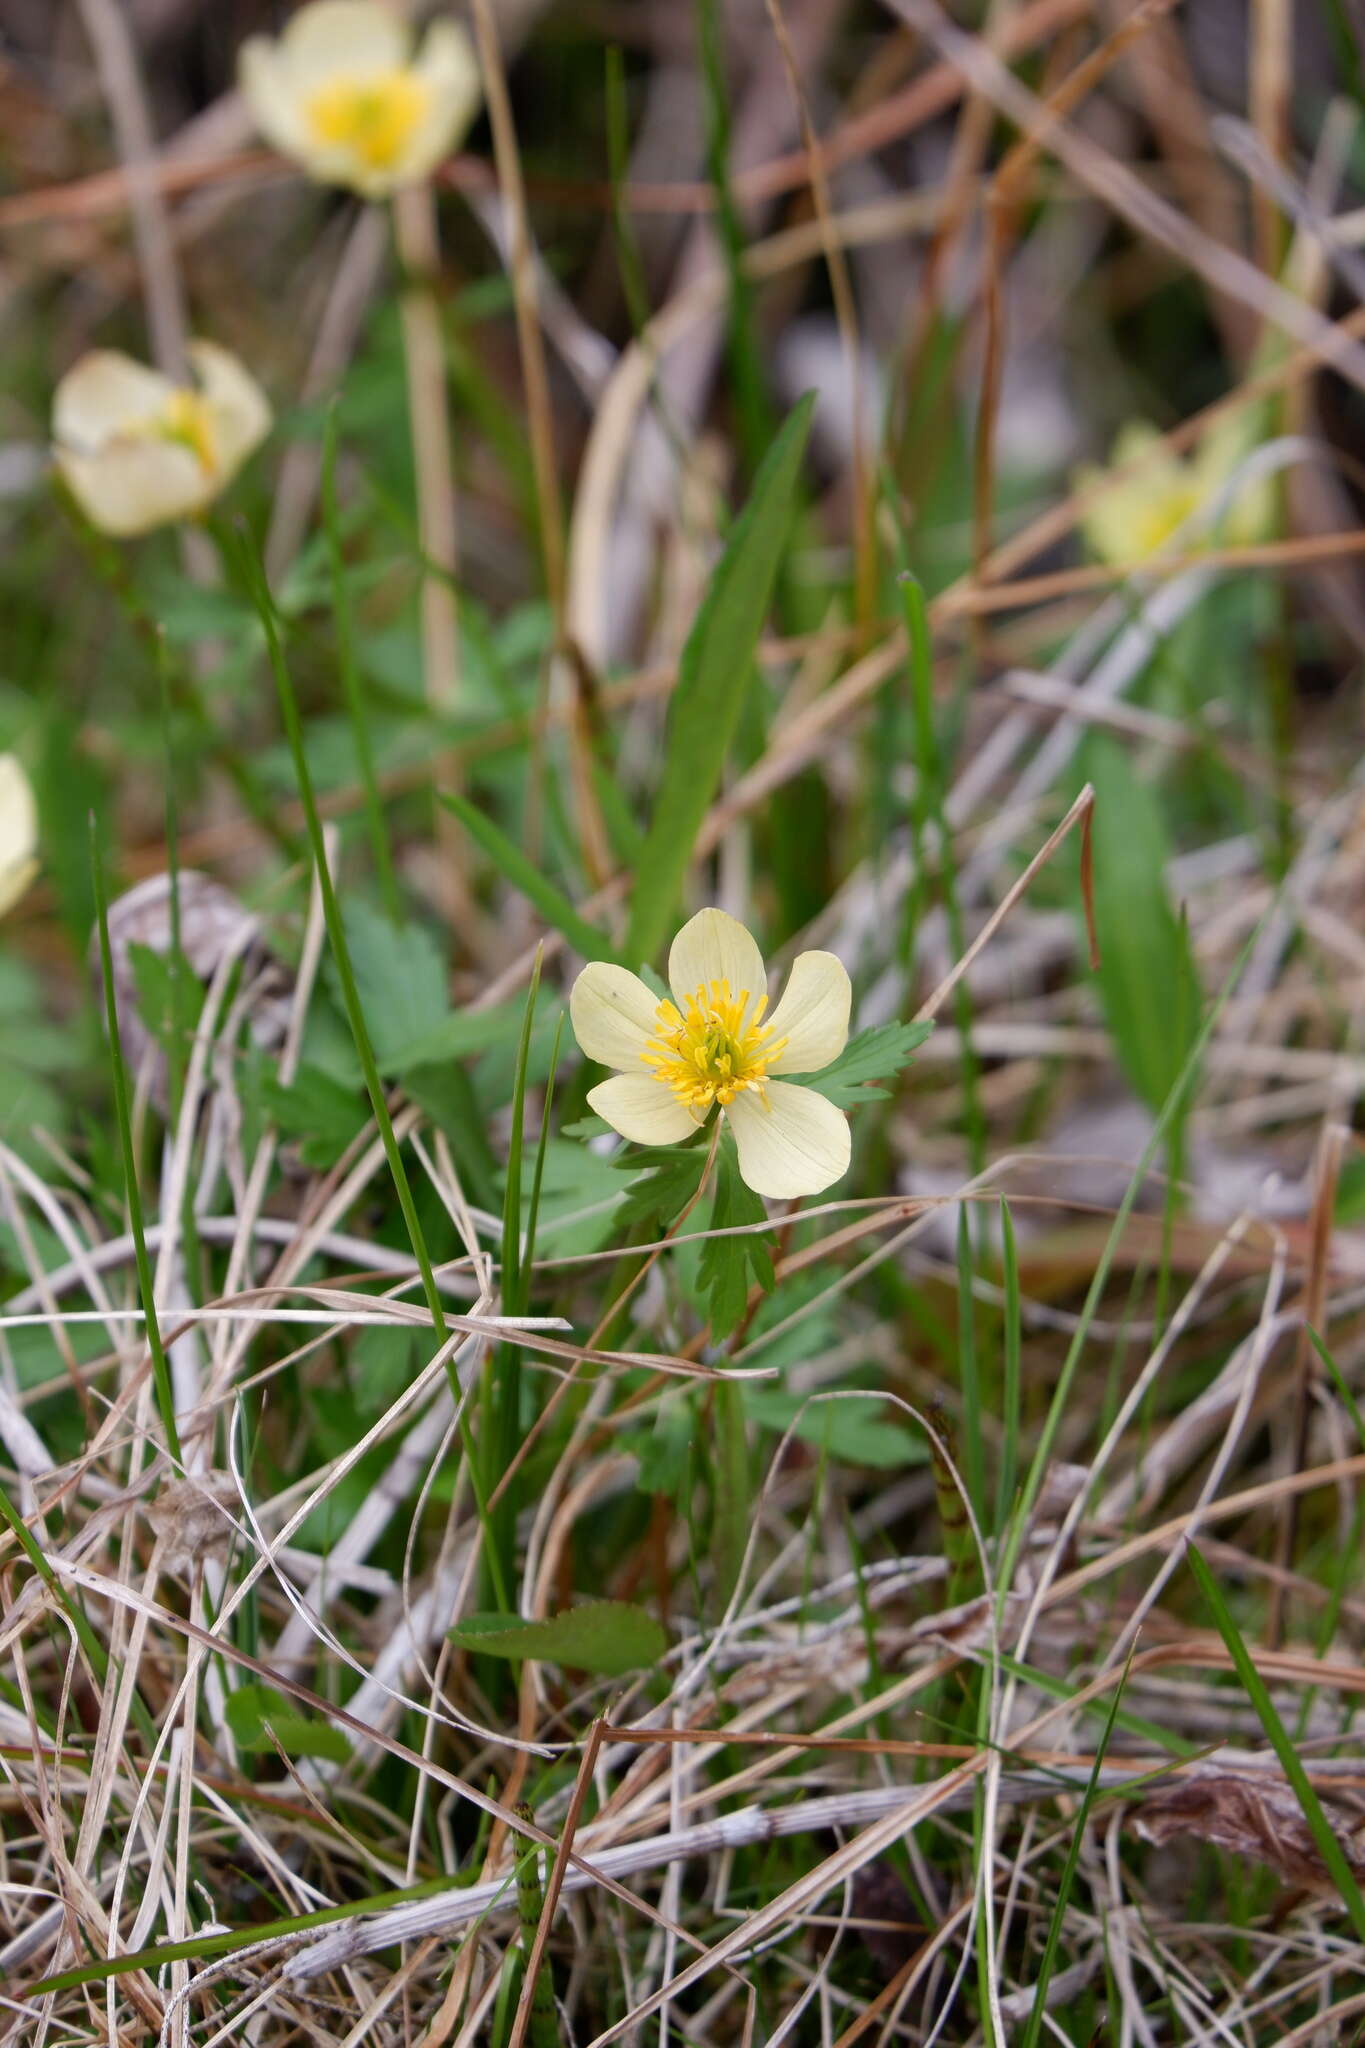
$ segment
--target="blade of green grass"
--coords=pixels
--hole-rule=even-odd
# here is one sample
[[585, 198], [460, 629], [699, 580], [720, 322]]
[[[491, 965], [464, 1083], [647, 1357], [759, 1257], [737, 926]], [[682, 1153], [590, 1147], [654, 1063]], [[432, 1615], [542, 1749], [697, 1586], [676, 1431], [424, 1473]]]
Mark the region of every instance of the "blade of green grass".
[[967, 1203], [959, 1207], [957, 1242], [958, 1280], [958, 1364], [963, 1420], [963, 1475], [973, 1509], [984, 1524], [985, 1514], [984, 1448], [982, 1431], [981, 1388], [977, 1350], [973, 1260]]
[[790, 414], [759, 469], [749, 501], [736, 522], [684, 647], [669, 716], [663, 770], [651, 823], [637, 866], [625, 955], [630, 964], [649, 961], [660, 950], [681, 892], [696, 835], [717, 788], [750, 683], [754, 655], [785, 544], [812, 415], [814, 396], [807, 393]]
[[1017, 1561], [1088, 1338], [1129, 1218], [1148, 1170], [1165, 1140], [1172, 1121], [1186, 1110], [1192, 1080], [1231, 992], [1236, 985], [1264, 924], [1261, 919], [1251, 932], [1195, 1036], [1185, 1060], [1155, 1120], [1148, 1142], [1132, 1173], [1099, 1258], [1057, 1380], [1023, 1490], [1019, 1510], [1012, 1523], [998, 1577], [999, 1596], [1002, 1602], [1009, 1588]]
[[335, 477], [337, 447], [336, 404], [328, 409], [324, 432], [321, 480], [321, 505], [329, 568], [339, 671], [365, 802], [365, 815], [382, 898], [390, 918], [396, 923], [401, 918], [402, 906], [378, 783], [364, 704], [343, 553]]
[[1003, 1198], [1000, 1205], [1004, 1307], [1003, 1339], [1002, 1452], [997, 1484], [995, 1526], [997, 1537], [1003, 1534], [1013, 1501], [1017, 1473], [1021, 1422], [1021, 1303], [1017, 1248], [1011, 1213]]
[[1241, 1682], [1303, 1812], [1304, 1818], [1329, 1874], [1340, 1893], [1358, 1941], [1365, 1942], [1365, 1900], [1350, 1865], [1241, 1634], [1220, 1587], [1197, 1547], [1191, 1542], [1186, 1551], [1188, 1564], [1227, 1648]]
[[147, 1343], [151, 1360], [156, 1399], [170, 1458], [178, 1469], [183, 1467], [169, 1364], [161, 1340], [136, 1167], [126, 1070], [122, 1054], [108, 922], [107, 900], [96, 820], [90, 816], [91, 862], [115, 1101], [125, 1179], [125, 1187]]
[[[299, 708], [283, 650], [278, 615], [262, 567], [245, 536], [239, 550], [240, 565], [263, 626], [287, 738], [306, 819], [324, 917], [348, 1021], [380, 1137], [439, 1346], [447, 1343], [449, 1334], [440, 1293], [397, 1140], [357, 988], [342, 914], [328, 863], [322, 825], [308, 763]], [[452, 1357], [447, 1369], [483, 1536], [500, 1598], [506, 1600], [484, 1488], [470, 1434], [457, 1370]]]
[[1100, 1773], [1115, 1724], [1133, 1653], [1130, 1649], [1123, 1676], [1115, 1690], [1089, 1779], [1076, 1815], [1072, 1836], [1057, 1893], [1040, 1964], [1030, 2014], [1020, 2048], [1035, 2048], [1040, 2037], [1046, 2005], [1046, 1995], [1060, 1946], [1068, 1901], [1074, 1880], [1089, 1813], [1099, 1787]]
[[585, 959], [620, 963], [620, 955], [607, 934], [580, 915], [569, 900], [507, 834], [469, 800], [454, 792], [441, 792], [441, 799], [504, 876]]

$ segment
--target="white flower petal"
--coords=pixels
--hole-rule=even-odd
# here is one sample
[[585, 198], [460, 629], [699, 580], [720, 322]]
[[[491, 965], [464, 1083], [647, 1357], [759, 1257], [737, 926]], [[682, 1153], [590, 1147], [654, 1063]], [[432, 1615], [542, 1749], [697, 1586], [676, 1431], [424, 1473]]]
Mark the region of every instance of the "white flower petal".
[[736, 1139], [740, 1174], [749, 1187], [764, 1197], [782, 1199], [818, 1193], [838, 1180], [848, 1168], [852, 1138], [846, 1116], [824, 1097], [809, 1089], [781, 1081], [767, 1084], [767, 1107], [756, 1092], [741, 1093], [725, 1111]]
[[158, 372], [117, 351], [97, 350], [84, 354], [58, 384], [53, 403], [53, 431], [55, 440], [78, 452], [92, 453], [131, 427], [153, 418], [162, 411], [175, 392], [172, 382]]
[[307, 148], [308, 134], [303, 111], [303, 95], [295, 84], [287, 61], [278, 45], [265, 35], [254, 35], [242, 43], [237, 62], [238, 86], [255, 126], [266, 141], [285, 154], [298, 157]]
[[193, 341], [189, 346], [189, 357], [203, 395], [212, 409], [218, 486], [225, 484], [266, 436], [272, 423], [271, 409], [265, 395], [239, 360], [230, 352], [208, 341]]
[[[609, 962], [590, 962], [576, 979], [570, 997], [571, 1022], [580, 1047], [586, 1057], [639, 1078], [646, 1042], [657, 1028], [657, 999], [639, 977]], [[663, 1086], [647, 1074], [643, 1075], [662, 1096]]]
[[20, 763], [13, 754], [2, 754], [0, 758], [0, 916], [8, 911], [22, 896], [36, 876], [37, 813], [32, 788]]
[[429, 90], [427, 106], [402, 153], [401, 181], [416, 182], [428, 177], [434, 168], [462, 142], [479, 111], [483, 96], [481, 78], [471, 38], [457, 22], [439, 20], [428, 29], [413, 70]]
[[677, 1101], [668, 1088], [648, 1074], [618, 1074], [590, 1090], [586, 1101], [598, 1114], [625, 1138], [644, 1145], [675, 1144], [692, 1135], [698, 1127], [686, 1108]]
[[339, 75], [358, 77], [400, 69], [408, 62], [411, 46], [410, 31], [395, 10], [375, 0], [314, 0], [291, 17], [278, 44], [294, 87], [305, 92]]
[[715, 907], [699, 911], [676, 936], [669, 954], [668, 979], [676, 1001], [682, 1007], [699, 988], [714, 981], [727, 980], [732, 997], [747, 989], [755, 1001], [766, 992], [766, 976], [762, 956], [755, 940], [743, 925]]
[[83, 512], [93, 525], [116, 537], [129, 537], [203, 510], [213, 495], [212, 483], [189, 448], [162, 439], [131, 439], [109, 445], [96, 455], [81, 455], [62, 449], [55, 450], [54, 461]]
[[787, 1044], [771, 1063], [771, 1073], [815, 1073], [837, 1058], [847, 1043], [852, 993], [849, 975], [838, 957], [825, 951], [807, 951], [796, 958], [783, 995], [766, 1022], [775, 1034], [774, 1042], [786, 1038]]

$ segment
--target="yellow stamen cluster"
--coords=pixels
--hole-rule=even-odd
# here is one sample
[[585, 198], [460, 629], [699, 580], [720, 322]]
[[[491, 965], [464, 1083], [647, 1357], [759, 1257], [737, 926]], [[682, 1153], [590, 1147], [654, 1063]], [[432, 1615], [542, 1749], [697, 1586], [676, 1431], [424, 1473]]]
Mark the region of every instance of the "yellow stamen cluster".
[[660, 1002], [656, 1011], [658, 1029], [641, 1059], [700, 1123], [715, 1102], [727, 1107], [744, 1090], [755, 1090], [766, 1101], [765, 1076], [787, 1040], [774, 1041], [771, 1028], [763, 1029], [761, 1021], [768, 1004], [765, 993], [754, 1004], [748, 989], [732, 996], [727, 979], [699, 986], [682, 1011], [671, 1001]]
[[152, 430], [158, 437], [185, 447], [193, 454], [205, 472], [211, 474], [217, 469], [217, 455], [212, 410], [206, 400], [191, 390], [176, 390], [152, 424]]
[[1197, 482], [1192, 481], [1177, 488], [1172, 488], [1162, 497], [1136, 510], [1132, 522], [1131, 554], [1138, 560], [1159, 552], [1200, 506], [1202, 494]]
[[396, 162], [425, 112], [428, 99], [427, 84], [408, 70], [393, 70], [376, 76], [333, 79], [315, 91], [307, 107], [307, 120], [318, 142], [347, 149], [371, 171], [387, 170]]

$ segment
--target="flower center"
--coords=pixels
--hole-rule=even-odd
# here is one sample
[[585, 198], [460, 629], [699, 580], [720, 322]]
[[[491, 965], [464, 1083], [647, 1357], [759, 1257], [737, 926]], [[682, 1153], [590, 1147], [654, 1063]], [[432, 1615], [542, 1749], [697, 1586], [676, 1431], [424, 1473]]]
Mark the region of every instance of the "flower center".
[[766, 1100], [765, 1076], [787, 1040], [773, 1040], [771, 1027], [764, 1029], [761, 1021], [767, 1006], [766, 993], [753, 1002], [748, 989], [732, 995], [726, 979], [700, 986], [680, 1010], [671, 1000], [656, 1006], [658, 1028], [641, 1057], [659, 1082], [670, 1089], [700, 1123], [715, 1101], [726, 1107], [744, 1090], [753, 1090]]
[[317, 141], [348, 150], [369, 170], [387, 170], [394, 165], [426, 110], [429, 95], [425, 83], [409, 70], [398, 69], [361, 78], [339, 76], [321, 87], [310, 97], [305, 116]]
[[188, 448], [206, 473], [212, 474], [217, 468], [217, 454], [212, 409], [207, 400], [191, 390], [181, 389], [173, 393], [163, 408], [147, 426], [152, 436]]

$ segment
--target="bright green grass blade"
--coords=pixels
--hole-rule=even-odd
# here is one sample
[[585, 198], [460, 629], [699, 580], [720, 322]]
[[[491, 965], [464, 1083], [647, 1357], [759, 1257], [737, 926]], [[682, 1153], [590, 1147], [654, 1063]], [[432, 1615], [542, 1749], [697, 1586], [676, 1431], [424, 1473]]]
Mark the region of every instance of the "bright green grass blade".
[[1220, 1587], [1197, 1547], [1190, 1543], [1186, 1552], [1188, 1563], [1226, 1645], [1238, 1675], [1301, 1808], [1306, 1823], [1331, 1878], [1339, 1890], [1358, 1941], [1365, 1942], [1365, 1901], [1355, 1876], [1241, 1634]]
[[[306, 754], [300, 711], [281, 643], [278, 615], [261, 566], [245, 538], [239, 550], [240, 565], [261, 619], [307, 825], [324, 917], [348, 1020], [387, 1163], [412, 1248], [438, 1345], [446, 1344], [448, 1333], [441, 1297], [396, 1136], [356, 984], [344, 922], [327, 859], [321, 820]], [[447, 1366], [452, 1395], [456, 1403], [462, 1444], [469, 1461], [474, 1498], [499, 1598], [505, 1604], [506, 1592], [493, 1540], [487, 1500], [466, 1417], [458, 1374], [452, 1357]]]
[[[541, 975], [541, 954], [538, 950], [532, 971], [515, 1066], [508, 1159], [504, 1190], [500, 1292], [505, 1313], [524, 1314], [529, 1293], [522, 1263], [523, 1230], [521, 1201], [525, 1100], [529, 1056]], [[517, 1449], [521, 1402], [521, 1350], [513, 1341], [500, 1344], [483, 1383], [485, 1413], [482, 1437], [486, 1450], [485, 1490], [491, 1498], [502, 1474], [509, 1469]], [[503, 1583], [512, 1583], [517, 1500], [509, 1491], [493, 1511], [493, 1530]], [[501, 1611], [512, 1611], [500, 1600]]]
[[155, 1974], [166, 1964], [177, 1961], [202, 1961], [250, 1947], [261, 1941], [336, 1925], [356, 1917], [460, 1889], [463, 1880], [443, 1874], [410, 1886], [383, 1892], [304, 1914], [276, 1919], [221, 1933], [204, 1933], [174, 1942], [152, 1945], [125, 1954], [82, 1964], [52, 1975], [27, 1988], [26, 1996], [31, 1999], [145, 1969]]
[[501, 1288], [506, 1312], [520, 1314], [524, 1308], [521, 1269], [522, 1219], [521, 1212], [521, 1177], [524, 1130], [525, 1097], [531, 1040], [542, 969], [542, 954], [538, 948], [533, 966], [521, 1028], [514, 1076], [509, 1147], [503, 1210]]
[[177, 1468], [183, 1467], [169, 1366], [161, 1339], [136, 1168], [126, 1070], [122, 1053], [109, 933], [107, 901], [102, 862], [94, 815], [90, 819], [91, 859], [115, 1103], [124, 1169], [126, 1195], [156, 1397], [169, 1455]]
[[[898, 579], [909, 649], [909, 679], [915, 754], [915, 787], [909, 817], [915, 881], [908, 898], [904, 957], [912, 958], [913, 926], [922, 912], [923, 891], [930, 868], [926, 855], [931, 825], [938, 866], [937, 878], [953, 957], [960, 959], [967, 949], [967, 935], [958, 894], [953, 835], [946, 815], [947, 775], [935, 717], [932, 653], [925, 591], [916, 576], [907, 569]], [[984, 1170], [986, 1151], [986, 1119], [980, 1102], [978, 1065], [972, 1044], [972, 1000], [965, 975], [953, 990], [954, 1016], [962, 1047], [961, 1072], [969, 1159], [974, 1176]]]
[[620, 956], [607, 934], [580, 915], [569, 900], [541, 871], [503, 830], [467, 799], [455, 792], [442, 792], [441, 801], [453, 813], [502, 874], [585, 959], [619, 962]]
[[1335, 1361], [1319, 1334], [1310, 1325], [1308, 1335], [1321, 1361], [1329, 1373], [1339, 1397], [1347, 1411], [1362, 1447], [1365, 1450], [1365, 1416]]
[[[95, 1679], [102, 1682], [109, 1669], [108, 1654], [96, 1635], [79, 1604], [52, 1568], [33, 1534], [3, 1488], [0, 1488], [0, 1516], [8, 1526], [33, 1567], [66, 1612]], [[143, 1706], [140, 1696], [135, 1696], [135, 1706]], [[147, 1723], [154, 1742], [156, 1732]]]
[[1154, 1123], [1148, 1142], [1133, 1171], [1102, 1250], [1067, 1351], [1054, 1390], [1024, 1486], [1020, 1509], [1012, 1524], [998, 1578], [1001, 1601], [1007, 1593], [1081, 1359], [1128, 1220], [1149, 1169], [1175, 1118], [1183, 1113], [1195, 1073], [1232, 989], [1236, 985], [1262, 927], [1260, 920], [1247, 939], [1216, 999], [1212, 1003]]
[[974, 1273], [967, 1204], [959, 1206], [957, 1247], [958, 1267], [958, 1361], [963, 1420], [963, 1475], [971, 1503], [979, 1518], [985, 1518], [984, 1448], [982, 1432], [981, 1389], [976, 1339], [975, 1297], [973, 1287]]
[[545, 1164], [551, 1125], [555, 1088], [565, 1017], [562, 1010], [557, 1020], [551, 1052], [549, 1073], [546, 1082], [540, 1132], [528, 1203], [522, 1257], [523, 1299], [528, 1309], [530, 1300], [530, 1277], [533, 1271], [538, 1223]]
[[618, 272], [624, 301], [634, 334], [638, 338], [648, 325], [651, 311], [646, 269], [626, 191], [629, 175], [629, 138], [624, 59], [620, 45], [612, 44], [605, 50], [605, 128], [611, 196], [611, 217]]
[[1000, 1206], [1002, 1238], [1002, 1271], [1004, 1300], [1002, 1422], [1002, 1453], [997, 1485], [995, 1527], [997, 1538], [1003, 1533], [1014, 1496], [1017, 1475], [1021, 1421], [1021, 1299], [1016, 1239], [1009, 1205], [1002, 1199]]
[[[1170, 849], [1161, 807], [1147, 782], [1134, 771], [1131, 754], [1112, 738], [1092, 736], [1086, 748], [1086, 765], [1096, 793], [1093, 820], [1095, 914], [1103, 943], [1097, 980], [1105, 1017], [1120, 1061], [1132, 1085], [1154, 1114], [1167, 1102], [1186, 1063], [1198, 1021], [1197, 976], [1187, 927], [1171, 905], [1164, 876]], [[1182, 1116], [1169, 1123], [1168, 1148], [1178, 1155]]]
[[330, 573], [338, 665], [365, 802], [365, 815], [381, 893], [388, 915], [396, 923], [402, 915], [402, 904], [381, 800], [366, 715], [343, 552], [335, 480], [337, 445], [335, 404], [328, 409], [324, 435], [321, 481], [321, 504]]
[[1030, 2014], [1020, 2048], [1035, 2048], [1040, 2038], [1046, 2003], [1047, 1988], [1054, 1969], [1063, 1931], [1066, 1910], [1077, 1867], [1089, 1813], [1099, 1787], [1100, 1772], [1113, 1731], [1133, 1652], [1130, 1648], [1122, 1679], [1115, 1690], [1089, 1779], [1075, 1818], [1072, 1837], [1059, 1885], [1040, 1964]]
[[755, 650], [785, 545], [812, 415], [814, 396], [807, 393], [789, 416], [759, 469], [749, 501], [736, 522], [684, 647], [669, 716], [663, 771], [650, 828], [638, 862], [625, 955], [631, 964], [650, 960], [660, 950], [680, 895], [698, 829], [715, 794], [749, 686]]
[[[529, 1966], [541, 1918], [545, 1908], [545, 1892], [540, 1873], [540, 1850], [534, 1843], [518, 1858], [516, 1879], [521, 1940], [525, 1968]], [[553, 1986], [546, 1960], [542, 1957], [531, 1989], [528, 2032], [531, 2048], [560, 2048], [560, 2037]], [[516, 1810], [521, 1818], [534, 1825], [534, 1817], [527, 1802], [519, 1802]]]

